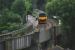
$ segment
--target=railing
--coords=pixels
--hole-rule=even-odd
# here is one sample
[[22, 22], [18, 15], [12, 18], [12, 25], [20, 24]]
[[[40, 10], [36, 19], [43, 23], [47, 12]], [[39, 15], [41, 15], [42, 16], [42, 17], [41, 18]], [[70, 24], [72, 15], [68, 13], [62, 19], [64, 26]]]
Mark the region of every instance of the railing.
[[29, 34], [17, 37], [14, 37], [12, 40], [12, 50], [14, 50], [26, 48], [31, 46], [32, 35], [34, 34], [34, 31], [30, 32]]
[[[31, 37], [34, 32], [33, 30], [33, 26], [29, 23], [28, 23], [24, 25], [23, 28], [20, 29], [12, 32], [0, 35], [0, 50], [13, 50], [25, 48], [30, 46], [31, 44]], [[5, 48], [5, 49], [2, 48], [6, 47]]]
[[[33, 29], [32, 25], [30, 24], [26, 24], [23, 26], [24, 27], [20, 29], [15, 31], [4, 34], [0, 35], [0, 42], [5, 41], [5, 40], [13, 38], [17, 36], [18, 34], [19, 36], [23, 34], [24, 35], [25, 34], [32, 31]], [[29, 28], [30, 29], [31, 27], [31, 30], [29, 31], [30, 30], [26, 31], [24, 30], [26, 30]]]

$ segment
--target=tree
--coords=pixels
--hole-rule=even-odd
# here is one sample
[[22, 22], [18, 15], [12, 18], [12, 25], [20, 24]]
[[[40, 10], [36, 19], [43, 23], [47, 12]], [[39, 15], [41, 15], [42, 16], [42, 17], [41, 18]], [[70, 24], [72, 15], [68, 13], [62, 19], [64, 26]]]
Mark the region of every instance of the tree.
[[[13, 13], [12, 11], [9, 11], [8, 9], [3, 9], [1, 14], [0, 14], [0, 32], [4, 31], [4, 30], [8, 30], [8, 31], [15, 30], [15, 29], [21, 28], [19, 26], [21, 22], [21, 20], [20, 20], [20, 15]], [[11, 26], [12, 26], [12, 27]], [[10, 27], [11, 27], [11, 28]], [[10, 28], [10, 29], [9, 29]]]
[[29, 11], [32, 11], [32, 1], [30, 0], [25, 0], [25, 1], [26, 13]]
[[[53, 15], [58, 16], [62, 19], [63, 25], [66, 31], [68, 31], [66, 34], [66, 35], [68, 38], [67, 44], [68, 42], [67, 46], [68, 46], [74, 50], [75, 48], [74, 49], [75, 43], [74, 44], [75, 40], [74, 37], [75, 39], [75, 33], [74, 35], [75, 31], [74, 32], [75, 28], [75, 23], [74, 25], [75, 21], [74, 18], [75, 20], [75, 13], [74, 15], [75, 11], [75, 0], [52, 0], [49, 2], [47, 2], [46, 7], [46, 11], [49, 15], [50, 13], [50, 16], [55, 16]], [[69, 32], [69, 30], [70, 30], [70, 31]]]
[[25, 16], [27, 13], [27, 11], [31, 11], [32, 8], [31, 5], [32, 7], [31, 0], [15, 0], [14, 3], [13, 3], [11, 8], [14, 13], [19, 13], [17, 14], [21, 15], [22, 19], [23, 24], [25, 20]]
[[11, 8], [13, 12], [20, 14], [22, 16], [24, 14], [25, 10], [25, 4], [24, 0], [15, 0], [13, 3]]
[[11, 31], [16, 29], [21, 28], [18, 26], [22, 24], [20, 23], [23, 23], [25, 20], [25, 16], [27, 11], [31, 11], [32, 9], [32, 5], [31, 0], [5, 0], [7, 1], [3, 0], [0, 0], [0, 32], [4, 31], [5, 30]]
[[4, 9], [5, 8], [11, 9], [10, 8], [11, 6], [14, 1], [15, 0], [5, 0], [7, 1], [3, 0], [0, 0], [0, 10]]

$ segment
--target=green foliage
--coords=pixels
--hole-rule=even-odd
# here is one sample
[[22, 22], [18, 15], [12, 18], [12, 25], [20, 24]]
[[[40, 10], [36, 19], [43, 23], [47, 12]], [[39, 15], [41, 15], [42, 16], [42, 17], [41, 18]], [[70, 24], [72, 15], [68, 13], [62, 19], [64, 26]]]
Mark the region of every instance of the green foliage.
[[26, 12], [29, 11], [33, 10], [32, 9], [32, 5], [31, 0], [25, 0], [25, 2]]
[[20, 14], [21, 16], [26, 13], [28, 12], [26, 11], [31, 11], [32, 7], [31, 0], [15, 0], [11, 8], [14, 12]]
[[69, 13], [73, 11], [75, 6], [74, 7], [75, 3], [74, 4], [75, 1], [73, 0], [69, 1], [71, 0], [52, 0], [52, 1], [47, 3], [46, 6], [47, 13], [49, 9], [49, 11], [54, 13], [54, 15], [58, 15], [60, 12], [60, 15], [63, 15], [63, 13], [66, 14], [64, 13]]
[[19, 26], [23, 23], [24, 20], [25, 22], [25, 13], [26, 15], [27, 11], [31, 11], [32, 9], [32, 5], [31, 0], [0, 0], [0, 32], [6, 30], [10, 30], [8, 31], [14, 30], [20, 28]]
[[[70, 48], [71, 46], [75, 46], [75, 43], [71, 43], [70, 39], [71, 40], [73, 41], [71, 42], [75, 41], [74, 39], [75, 37], [75, 33], [74, 35], [75, 31], [74, 32], [75, 28], [75, 23], [74, 25], [75, 21], [75, 13], [74, 15], [75, 11], [75, 0], [52, 0], [49, 2], [47, 2], [45, 8], [46, 12], [52, 16], [59, 16], [62, 20], [65, 32], [66, 32], [66, 35], [68, 39], [67, 43], [68, 43], [67, 47], [69, 44]], [[70, 30], [70, 31], [69, 32], [69, 30]], [[64, 34], [64, 33], [63, 32], [63, 34]], [[65, 42], [65, 41], [64, 40], [64, 42]]]
[[0, 0], [0, 10], [4, 9], [5, 8], [11, 9], [10, 8], [14, 0]]
[[[52, 0], [51, 2], [47, 2], [46, 7], [46, 11], [47, 13], [52, 15], [61, 16], [61, 18], [62, 18], [64, 23], [67, 25], [70, 24], [67, 22], [71, 22], [72, 17], [74, 17], [75, 16], [74, 12], [75, 13], [74, 9], [75, 11], [75, 0], [70, 0], [72, 1], [68, 0]], [[69, 17], [69, 18], [68, 19], [68, 17]]]
[[[12, 11], [9, 11], [8, 9], [4, 9], [4, 10], [3, 9], [1, 15], [0, 15], [0, 31], [3, 31], [3, 30], [11, 30], [12, 29], [12, 30], [15, 30], [17, 27], [16, 25], [18, 24], [18, 28], [19, 28], [19, 23], [21, 23], [20, 16], [18, 14], [13, 13]], [[12, 26], [13, 28], [10, 29], [7, 29], [10, 28]], [[16, 25], [12, 25], [13, 24], [16, 23]], [[15, 28], [14, 27], [15, 27]], [[14, 29], [13, 28], [14, 28]]]
[[25, 18], [27, 17], [25, 17], [27, 13], [27, 12], [32, 10], [32, 5], [31, 0], [15, 0], [12, 5], [11, 8], [11, 10], [15, 13], [19, 14], [21, 16], [22, 20], [21, 19], [22, 24], [26, 23]]
[[20, 14], [22, 16], [24, 14], [25, 10], [25, 4], [24, 0], [15, 0], [13, 3], [11, 8], [13, 12]]
[[12, 11], [7, 10], [9, 9], [4, 9], [2, 12], [1, 16], [3, 17], [1, 18], [4, 18], [3, 22], [5, 19], [5, 23], [8, 22], [14, 22], [19, 23], [20, 21], [20, 15], [17, 14], [12, 12]]

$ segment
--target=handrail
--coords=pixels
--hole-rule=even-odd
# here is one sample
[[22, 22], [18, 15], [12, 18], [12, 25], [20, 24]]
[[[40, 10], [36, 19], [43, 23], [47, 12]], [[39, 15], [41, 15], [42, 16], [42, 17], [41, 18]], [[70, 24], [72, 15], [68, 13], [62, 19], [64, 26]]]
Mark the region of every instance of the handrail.
[[20, 31], [20, 32], [24, 30], [22, 29], [25, 29], [31, 25], [32, 24], [27, 25], [29, 24], [26, 24], [23, 26], [24, 27], [18, 30], [14, 31], [4, 34], [0, 35], [0, 37], [3, 36], [10, 35], [11, 34], [15, 34]]
[[[25, 32], [26, 28], [31, 27], [29, 26], [33, 25], [28, 23], [21, 28], [21, 29], [11, 32], [4, 34], [0, 35], [0, 42], [11, 39], [19, 37], [21, 37], [24, 35], [19, 36], [14, 36], [19, 33], [24, 33], [22, 32], [27, 33]], [[25, 37], [25, 35], [29, 34], [27, 35], [32, 34], [32, 31], [28, 32], [27, 34], [24, 34]]]
[[18, 38], [31, 35], [35, 33], [35, 30], [25, 35], [16, 37], [10, 37], [5, 39], [1, 41], [0, 42], [7, 40]]

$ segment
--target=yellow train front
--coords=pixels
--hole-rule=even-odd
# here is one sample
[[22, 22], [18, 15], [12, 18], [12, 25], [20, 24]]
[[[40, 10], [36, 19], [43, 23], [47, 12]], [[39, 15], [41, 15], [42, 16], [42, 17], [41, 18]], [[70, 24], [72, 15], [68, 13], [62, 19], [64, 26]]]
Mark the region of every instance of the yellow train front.
[[47, 22], [47, 17], [45, 13], [40, 13], [38, 19], [38, 24], [46, 24]]
[[40, 30], [39, 25], [42, 24], [46, 24], [47, 22], [47, 18], [48, 18], [45, 13], [40, 13], [38, 19], [38, 24], [36, 28], [35, 27], [35, 32], [39, 32]]

